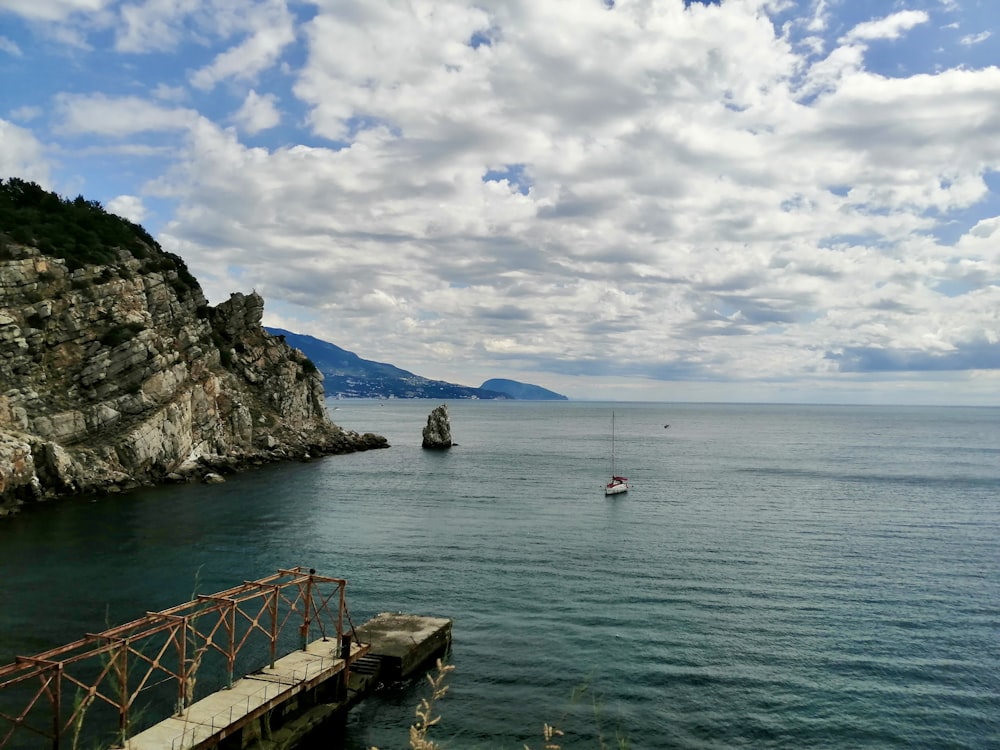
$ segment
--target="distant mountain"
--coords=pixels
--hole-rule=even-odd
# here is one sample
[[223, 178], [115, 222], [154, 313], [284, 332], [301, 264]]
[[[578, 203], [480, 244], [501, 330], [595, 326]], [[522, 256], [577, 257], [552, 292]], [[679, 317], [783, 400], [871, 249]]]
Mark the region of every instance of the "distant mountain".
[[511, 395], [498, 391], [471, 387], [427, 379], [389, 364], [366, 360], [331, 343], [306, 335], [298, 334], [281, 329], [267, 327], [267, 331], [273, 335], [283, 337], [286, 343], [304, 353], [324, 376], [324, 389], [327, 396], [336, 396], [348, 398], [423, 398], [446, 399], [511, 399]]
[[489, 379], [482, 384], [480, 388], [503, 393], [517, 400], [568, 400], [567, 396], [552, 391], [539, 386], [506, 379]]

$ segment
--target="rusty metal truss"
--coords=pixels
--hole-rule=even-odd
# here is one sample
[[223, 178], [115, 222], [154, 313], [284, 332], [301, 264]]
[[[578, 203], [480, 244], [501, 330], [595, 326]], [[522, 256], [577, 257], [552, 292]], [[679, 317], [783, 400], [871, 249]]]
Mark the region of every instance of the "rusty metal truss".
[[196, 692], [203, 695], [233, 684], [234, 676], [274, 665], [277, 658], [305, 646], [315, 637], [334, 641], [338, 654], [347, 614], [345, 595], [346, 580], [317, 575], [314, 570], [296, 567], [210, 595], [199, 595], [189, 602], [162, 611], [147, 613], [144, 617], [30, 657], [20, 656], [13, 663], [0, 667], [0, 750], [39, 747], [39, 739], [48, 740], [54, 750], [86, 744], [123, 747], [129, 737], [173, 711], [179, 713], [196, 700]]

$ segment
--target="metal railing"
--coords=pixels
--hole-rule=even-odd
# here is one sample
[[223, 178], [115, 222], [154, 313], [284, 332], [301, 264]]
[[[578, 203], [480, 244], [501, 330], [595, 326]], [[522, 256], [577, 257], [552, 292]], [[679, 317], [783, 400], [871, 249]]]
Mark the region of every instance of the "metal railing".
[[[143, 711], [154, 711], [164, 718], [172, 712], [179, 716], [194, 702], [196, 692], [212, 693], [220, 687], [232, 687], [238, 659], [248, 672], [275, 664], [280, 650], [289, 653], [308, 644], [314, 634], [334, 641], [337, 653], [344, 633], [346, 580], [318, 575], [315, 570], [296, 567], [210, 595], [200, 595], [188, 602], [85, 637], [75, 642], [30, 657], [18, 656], [13, 663], [0, 667], [0, 749], [14, 748], [27, 737], [35, 738], [27, 747], [37, 747], [39, 737], [49, 740], [55, 750], [65, 739], [75, 746], [81, 738], [110, 734], [120, 747], [145, 724], [157, 723]], [[148, 704], [137, 710], [139, 696], [149, 696]], [[117, 724], [109, 733], [108, 722]]]

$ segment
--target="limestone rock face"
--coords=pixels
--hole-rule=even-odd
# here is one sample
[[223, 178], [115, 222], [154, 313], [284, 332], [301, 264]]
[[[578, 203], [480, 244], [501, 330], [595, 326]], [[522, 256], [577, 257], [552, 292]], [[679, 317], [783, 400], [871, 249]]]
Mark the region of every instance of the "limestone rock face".
[[441, 405], [433, 410], [428, 417], [427, 424], [422, 433], [422, 447], [433, 449], [447, 449], [453, 445], [450, 428], [450, 424], [446, 405]]
[[142, 259], [124, 250], [108, 265], [70, 265], [35, 248], [5, 241], [0, 257], [0, 515], [27, 501], [84, 493], [118, 491], [143, 484], [201, 478], [210, 471], [220, 473], [263, 462], [387, 447], [384, 437], [346, 432], [328, 420], [321, 376], [306, 356], [261, 328], [264, 301], [258, 294], [236, 294], [215, 308], [209, 306], [199, 286], [176, 257], [151, 247]]

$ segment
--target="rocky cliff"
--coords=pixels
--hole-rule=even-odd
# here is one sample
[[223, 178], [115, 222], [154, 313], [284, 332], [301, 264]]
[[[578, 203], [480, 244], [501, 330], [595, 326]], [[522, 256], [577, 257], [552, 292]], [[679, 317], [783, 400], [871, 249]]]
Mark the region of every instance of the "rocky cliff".
[[120, 491], [142, 484], [189, 479], [263, 462], [386, 447], [385, 438], [345, 431], [328, 421], [321, 376], [302, 353], [262, 329], [263, 300], [258, 294], [235, 294], [219, 306], [209, 307], [199, 285], [178, 257], [164, 252], [148, 238], [85, 256], [50, 247], [0, 225], [0, 515], [24, 502], [74, 494]]

